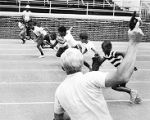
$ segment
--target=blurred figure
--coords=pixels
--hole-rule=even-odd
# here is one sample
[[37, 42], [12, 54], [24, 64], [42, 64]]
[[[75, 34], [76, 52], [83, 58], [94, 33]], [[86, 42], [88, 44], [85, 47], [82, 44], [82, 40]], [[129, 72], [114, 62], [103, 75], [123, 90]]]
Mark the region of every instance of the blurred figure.
[[25, 10], [23, 12], [23, 16], [22, 16], [24, 23], [26, 27], [26, 33], [27, 39], [31, 39], [31, 32], [30, 32], [32, 24], [31, 13], [30, 9], [29, 11], [30, 7], [29, 5], [26, 5]]
[[25, 44], [26, 34], [26, 28], [23, 22], [24, 21], [19, 21], [18, 23], [18, 27], [19, 27], [21, 31], [20, 30], [19, 36], [22, 41], [23, 44]]

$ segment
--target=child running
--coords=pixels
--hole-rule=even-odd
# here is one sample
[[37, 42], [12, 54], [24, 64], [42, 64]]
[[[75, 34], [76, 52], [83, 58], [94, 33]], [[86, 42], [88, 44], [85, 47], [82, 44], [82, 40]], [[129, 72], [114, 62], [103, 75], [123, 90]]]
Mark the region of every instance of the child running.
[[18, 23], [18, 27], [19, 27], [21, 31], [20, 30], [19, 36], [22, 41], [23, 44], [25, 44], [26, 40], [25, 42], [26, 34], [26, 28], [24, 24], [23, 25], [23, 21], [19, 21]]
[[66, 27], [62, 26], [58, 28], [58, 34], [56, 40], [56, 42], [53, 47], [55, 47], [58, 43], [59, 47], [59, 48], [56, 54], [57, 57], [60, 57], [63, 52], [67, 49], [71, 47], [71, 48], [75, 48], [79, 49], [80, 47], [80, 43], [74, 39], [72, 35], [71, 36], [71, 31], [73, 27], [70, 27], [69, 31], [68, 29], [67, 31]]
[[45, 40], [46, 42], [46, 43], [50, 45], [50, 48], [52, 48], [52, 44], [51, 44], [49, 35], [47, 31], [43, 29], [45, 28], [41, 27], [41, 24], [40, 23], [36, 24], [38, 23], [34, 23], [33, 31], [35, 38], [35, 42], [37, 43], [37, 47], [40, 52], [41, 56], [40, 54], [39, 58], [43, 58], [44, 56], [44, 54], [42, 50], [42, 47], [44, 43]]
[[[83, 55], [84, 55], [91, 51], [95, 54], [94, 55], [99, 57], [99, 60], [101, 58], [99, 54], [95, 48], [94, 44], [90, 41], [88, 39], [88, 34], [86, 32], [82, 32], [82, 34], [81, 32], [79, 36], [82, 43], [81, 47], [82, 47], [81, 51]], [[90, 65], [84, 60], [84, 65], [90, 69], [91, 72], [92, 70], [92, 69]]]
[[[98, 71], [101, 64], [106, 60], [110, 61], [110, 62], [113, 66], [117, 68], [121, 63], [125, 55], [125, 54], [121, 52], [115, 51], [112, 50], [112, 45], [110, 41], [104, 41], [102, 44], [102, 49], [105, 55], [104, 55], [103, 59], [99, 59], [97, 56], [97, 61], [95, 60], [96, 58], [96, 56], [93, 60], [92, 70], [94, 71]], [[127, 87], [126, 86], [127, 83], [122, 83], [124, 84], [118, 84], [112, 87], [113, 90], [125, 92], [129, 94], [130, 96], [130, 102], [133, 103], [138, 104], [142, 102], [140, 101], [142, 101], [137, 92], [137, 90], [134, 90]], [[137, 69], [135, 66], [134, 71], [138, 70]]]

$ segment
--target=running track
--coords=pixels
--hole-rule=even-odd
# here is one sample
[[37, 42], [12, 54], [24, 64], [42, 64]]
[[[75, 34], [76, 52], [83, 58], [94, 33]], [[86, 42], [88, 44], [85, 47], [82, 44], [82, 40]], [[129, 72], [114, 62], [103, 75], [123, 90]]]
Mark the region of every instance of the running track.
[[[59, 59], [55, 57], [55, 51], [46, 49], [44, 50], [46, 57], [41, 59], [38, 58], [39, 53], [33, 41], [27, 41], [26, 45], [21, 44], [20, 40], [10, 39], [0, 39], [0, 120], [52, 120], [53, 116], [53, 111], [54, 93], [57, 87], [60, 83], [65, 77], [65, 73], [61, 69], [59, 62]], [[129, 95], [124, 93], [114, 91], [110, 89], [104, 89], [104, 95], [107, 101], [109, 109], [114, 120], [150, 120], [150, 79], [149, 81], [150, 75], [150, 43], [140, 43], [139, 45], [136, 64], [138, 71], [134, 73], [131, 80], [127, 86], [138, 90], [143, 99], [143, 103], [138, 105], [132, 105], [128, 102], [129, 98]], [[127, 42], [113, 42], [114, 49], [124, 51], [126, 50]], [[111, 71], [115, 68], [107, 62], [105, 62], [101, 69], [103, 71]], [[100, 46], [102, 42], [94, 42], [97, 48], [101, 51]], [[83, 71], [88, 71], [85, 67]]]

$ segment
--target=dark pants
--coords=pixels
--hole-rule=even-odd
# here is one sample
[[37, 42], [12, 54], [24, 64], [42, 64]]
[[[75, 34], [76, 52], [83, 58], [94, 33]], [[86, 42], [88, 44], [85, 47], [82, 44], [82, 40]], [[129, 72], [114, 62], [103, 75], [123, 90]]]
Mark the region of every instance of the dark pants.
[[28, 38], [31, 38], [31, 28], [33, 24], [32, 20], [27, 21], [29, 22], [25, 22], [26, 28], [26, 35], [30, 37]]
[[46, 34], [43, 39], [44, 40], [41, 46], [43, 47], [41, 48], [47, 48], [43, 46], [48, 45], [51, 46], [48, 48], [52, 48], [53, 47], [51, 41], [50, 43], [50, 39], [49, 34]]
[[57, 52], [56, 55], [57, 57], [61, 57], [62, 53], [65, 52], [66, 49], [68, 49], [68, 46], [63, 46], [65, 47], [60, 47]]
[[121, 83], [123, 84], [118, 84], [113, 86], [112, 89], [118, 91], [122, 92], [126, 92], [126, 93], [130, 94], [131, 90], [131, 89], [126, 87], [126, 84], [128, 83]]
[[92, 59], [92, 71], [98, 71], [99, 69], [99, 68], [103, 62], [102, 58], [99, 56], [94, 56]]

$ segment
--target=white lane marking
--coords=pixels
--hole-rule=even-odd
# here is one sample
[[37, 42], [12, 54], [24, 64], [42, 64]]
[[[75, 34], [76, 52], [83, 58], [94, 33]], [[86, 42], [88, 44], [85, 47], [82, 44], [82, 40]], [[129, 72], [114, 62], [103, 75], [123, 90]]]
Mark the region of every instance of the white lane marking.
[[[54, 104], [54, 102], [15, 102], [17, 103], [14, 102], [12, 103], [0, 103], [0, 105], [31, 105], [44, 104]], [[129, 100], [106, 100], [106, 102], [110, 103], [123, 102], [129, 102]], [[150, 102], [150, 99], [142, 99], [143, 102]]]
[[[58, 84], [58, 86], [61, 82], [62, 81], [56, 82], [52, 82], [54, 81], [48, 82], [43, 82], [39, 81], [35, 82], [29, 82], [31, 81], [27, 82], [14, 82], [16, 81], [12, 82], [8, 82], [2, 81], [1, 83], [0, 81], [0, 85], [25, 85], [38, 84], [36, 85], [41, 84]], [[150, 84], [150, 81], [130, 81], [132, 82], [128, 82], [131, 84]], [[62, 80], [63, 82], [63, 79]]]

